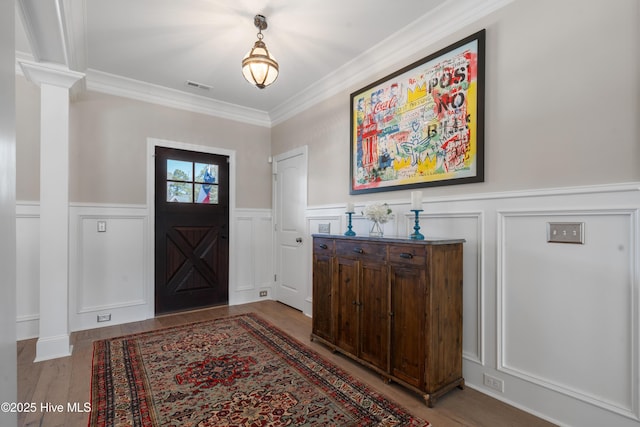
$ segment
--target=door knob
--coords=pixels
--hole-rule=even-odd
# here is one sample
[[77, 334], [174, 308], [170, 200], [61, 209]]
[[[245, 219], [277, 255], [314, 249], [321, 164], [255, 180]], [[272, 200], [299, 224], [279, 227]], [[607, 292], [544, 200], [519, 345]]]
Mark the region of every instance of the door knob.
[[302, 237], [298, 237], [295, 239], [296, 243], [302, 243]]

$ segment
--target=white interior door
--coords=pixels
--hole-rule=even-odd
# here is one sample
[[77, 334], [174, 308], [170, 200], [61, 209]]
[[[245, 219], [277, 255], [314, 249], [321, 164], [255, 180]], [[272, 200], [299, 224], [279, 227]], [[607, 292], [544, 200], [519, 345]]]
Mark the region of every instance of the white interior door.
[[305, 300], [308, 294], [306, 247], [310, 242], [306, 241], [304, 214], [307, 201], [307, 152], [306, 147], [276, 156], [273, 163], [274, 185], [274, 206], [276, 257], [276, 299], [290, 306], [303, 311]]

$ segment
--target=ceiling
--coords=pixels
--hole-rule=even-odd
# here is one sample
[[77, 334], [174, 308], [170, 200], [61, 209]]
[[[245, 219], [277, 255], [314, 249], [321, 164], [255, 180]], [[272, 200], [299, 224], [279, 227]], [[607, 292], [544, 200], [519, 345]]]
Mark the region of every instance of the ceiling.
[[[257, 124], [269, 126], [333, 93], [361, 83], [369, 75], [422, 50], [425, 56], [432, 52], [423, 49], [430, 44], [509, 2], [508, 0], [286, 0], [17, 0], [16, 39], [17, 59], [58, 64], [87, 74], [84, 84], [89, 89], [147, 100], [171, 99], [171, 105], [217, 115], [230, 115]], [[261, 90], [246, 82], [241, 73], [241, 60], [255, 42], [257, 31], [252, 18], [257, 14], [266, 16], [268, 24], [263, 40], [280, 65], [280, 75], [274, 84]], [[187, 86], [187, 80], [211, 87], [207, 90]]]

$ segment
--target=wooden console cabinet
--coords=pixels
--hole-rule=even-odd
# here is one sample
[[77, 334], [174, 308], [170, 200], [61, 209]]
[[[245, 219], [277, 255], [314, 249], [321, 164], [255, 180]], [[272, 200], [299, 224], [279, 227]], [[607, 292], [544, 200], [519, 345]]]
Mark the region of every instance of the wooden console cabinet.
[[380, 373], [386, 381], [394, 381], [422, 394], [428, 406], [432, 407], [438, 397], [455, 387], [465, 387], [462, 372], [462, 239], [419, 241], [401, 238], [388, 238], [350, 237], [334, 235], [313, 235], [313, 311], [311, 339], [321, 342]]

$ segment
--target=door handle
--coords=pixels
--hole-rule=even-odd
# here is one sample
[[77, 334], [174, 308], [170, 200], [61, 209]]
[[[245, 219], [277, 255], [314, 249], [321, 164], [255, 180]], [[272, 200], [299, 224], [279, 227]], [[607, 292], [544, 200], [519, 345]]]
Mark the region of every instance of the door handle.
[[302, 237], [298, 237], [295, 239], [296, 243], [302, 243]]

